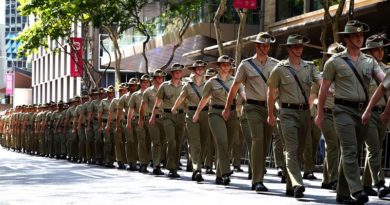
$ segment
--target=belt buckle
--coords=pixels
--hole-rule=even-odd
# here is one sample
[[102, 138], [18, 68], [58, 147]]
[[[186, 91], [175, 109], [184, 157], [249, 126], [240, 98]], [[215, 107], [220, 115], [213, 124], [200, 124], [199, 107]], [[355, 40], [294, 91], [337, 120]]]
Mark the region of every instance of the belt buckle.
[[364, 106], [364, 103], [360, 102], [358, 105], [358, 109], [361, 110], [363, 110]]
[[303, 111], [304, 107], [304, 105], [303, 104], [299, 104], [299, 108], [298, 106], [299, 111]]
[[380, 113], [384, 112], [383, 111], [383, 107], [382, 106], [378, 106], [377, 112]]

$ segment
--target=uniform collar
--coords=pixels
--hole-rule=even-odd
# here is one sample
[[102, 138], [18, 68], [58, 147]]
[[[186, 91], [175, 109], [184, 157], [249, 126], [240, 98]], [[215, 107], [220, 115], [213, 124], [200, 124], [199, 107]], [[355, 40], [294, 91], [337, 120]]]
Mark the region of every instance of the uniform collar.
[[[301, 59], [300, 67], [304, 67], [308, 66], [308, 63]], [[286, 66], [290, 66], [291, 65], [289, 57], [286, 61], [285, 59], [284, 65]]]
[[[234, 77], [230, 75], [229, 75], [226, 80], [225, 82], [229, 81], [230, 80], [234, 79]], [[216, 78], [221, 79], [219, 80], [223, 80], [221, 78], [221, 75], [218, 73], [216, 76]]]
[[[257, 62], [261, 65], [263, 65], [259, 62], [261, 61], [258, 61], [257, 57], [256, 59], [257, 55], [256, 53], [255, 55], [251, 57], [251, 59], [256, 61]], [[266, 61], [264, 65], [268, 64], [270, 61], [270, 57], [267, 55]]]
[[[352, 58], [350, 56], [347, 52], [347, 50], [345, 50], [338, 55], [339, 56], [342, 58], [345, 58], [346, 57], [350, 59]], [[367, 58], [367, 56], [363, 53], [361, 51], [358, 59], [360, 61]]]

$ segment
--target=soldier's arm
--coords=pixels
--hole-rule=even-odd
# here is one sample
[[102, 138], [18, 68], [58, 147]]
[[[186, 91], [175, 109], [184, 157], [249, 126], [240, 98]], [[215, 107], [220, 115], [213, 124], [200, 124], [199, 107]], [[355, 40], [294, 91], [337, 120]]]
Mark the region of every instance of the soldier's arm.
[[238, 81], [234, 81], [233, 85], [232, 85], [228, 94], [227, 100], [225, 104], [225, 110], [230, 110], [230, 108], [232, 104], [234, 99], [236, 98], [238, 90], [239, 90], [241, 84], [242, 83]]
[[93, 115], [92, 117], [92, 112], [88, 112], [87, 115], [87, 121], [88, 125], [86, 126], [90, 127], [92, 124], [92, 119]]
[[186, 97], [185, 98], [183, 91], [175, 102], [173, 108], [172, 106], [172, 111], [174, 111], [182, 104]]
[[157, 115], [158, 110], [161, 105], [162, 101], [162, 99], [158, 98], [157, 97], [153, 108], [151, 119], [152, 117], [154, 120], [156, 113]]
[[75, 117], [74, 115], [72, 121], [73, 119], [73, 128], [72, 128], [74, 133], [78, 132], [77, 131], [78, 125], [78, 118], [75, 114]]
[[331, 80], [323, 79], [320, 87], [318, 99], [318, 107], [317, 116], [315, 121], [317, 126], [321, 128], [322, 127], [323, 115], [323, 111], [326, 98], [326, 97], [328, 93], [329, 88], [332, 82], [330, 81]]
[[203, 108], [207, 105], [209, 101], [211, 96], [209, 95], [207, 96], [203, 96], [201, 100], [198, 105], [198, 107], [193, 117], [193, 122], [197, 122], [198, 120], [199, 115]]
[[273, 126], [276, 124], [275, 118], [276, 120], [274, 110], [276, 94], [277, 90], [277, 88], [269, 86], [267, 90], [267, 103], [268, 119], [269, 117], [268, 123]]
[[[366, 125], [369, 120], [370, 119], [372, 110], [374, 107], [381, 99], [385, 94], [386, 93], [386, 89], [383, 85], [383, 83], [381, 83], [377, 88], [371, 98], [365, 111], [362, 116], [362, 123]], [[390, 112], [390, 110], [387, 108], [389, 104], [388, 102], [384, 114], [387, 110], [387, 112]]]
[[120, 99], [118, 103], [117, 110], [117, 115], [115, 116], [116, 118], [116, 127], [118, 128], [120, 127], [122, 123], [123, 107], [123, 99]]
[[84, 122], [84, 114], [80, 114], [78, 118], [77, 123], [78, 123], [77, 130], [80, 130], [81, 128], [81, 126]]

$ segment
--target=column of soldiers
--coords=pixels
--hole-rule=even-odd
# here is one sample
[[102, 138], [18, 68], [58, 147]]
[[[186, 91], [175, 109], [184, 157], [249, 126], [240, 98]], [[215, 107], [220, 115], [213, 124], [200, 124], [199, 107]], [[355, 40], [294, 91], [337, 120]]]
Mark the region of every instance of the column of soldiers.
[[[383, 34], [377, 34], [369, 37], [364, 48], [364, 33], [369, 31], [368, 25], [352, 19], [346, 23], [344, 31], [339, 33], [345, 42], [345, 47], [336, 43], [329, 47], [323, 73], [311, 62], [302, 59], [304, 47], [310, 43], [310, 39], [298, 34], [289, 35], [284, 45], [289, 58], [280, 61], [267, 55], [277, 38], [266, 32], [261, 32], [254, 41], [256, 52], [254, 56], [242, 61], [236, 71], [234, 61], [227, 55], [220, 56], [216, 62], [208, 63], [198, 60], [186, 69], [193, 72], [187, 80], [182, 80], [183, 65], [175, 63], [165, 72], [159, 69], [150, 75], [145, 74], [139, 79], [133, 78], [119, 86], [119, 97], [115, 99], [115, 90], [113, 86], [82, 92], [82, 96], [76, 96], [67, 103], [53, 102], [37, 106], [20, 106], [8, 110], [0, 118], [1, 146], [17, 151], [81, 163], [85, 163], [149, 173], [148, 166], [152, 167], [152, 175], [164, 175], [163, 168], [167, 169], [169, 178], [179, 178], [180, 160], [184, 142], [188, 142], [188, 171], [192, 171], [192, 181], [203, 182], [202, 168], [206, 168], [205, 174], [216, 174], [215, 184], [229, 185], [234, 172], [244, 171], [240, 168], [243, 143], [248, 147], [249, 164], [248, 177], [251, 181], [251, 189], [258, 193], [268, 192], [264, 182], [266, 171], [266, 157], [273, 141], [274, 156], [281, 182], [286, 184], [286, 195], [298, 198], [304, 197], [305, 187], [303, 179], [315, 180], [314, 170], [318, 143], [322, 132], [325, 139], [326, 150], [321, 188], [336, 190], [336, 202], [344, 204], [363, 204], [369, 201], [368, 196], [386, 197], [390, 192], [385, 182], [381, 159], [383, 142], [390, 117], [390, 104], [388, 98], [390, 86], [389, 67], [383, 63], [384, 48], [390, 44]], [[366, 148], [364, 173], [361, 179], [358, 160], [363, 142]], [[171, 79], [164, 81], [169, 72]], [[216, 173], [212, 169], [215, 159]]]

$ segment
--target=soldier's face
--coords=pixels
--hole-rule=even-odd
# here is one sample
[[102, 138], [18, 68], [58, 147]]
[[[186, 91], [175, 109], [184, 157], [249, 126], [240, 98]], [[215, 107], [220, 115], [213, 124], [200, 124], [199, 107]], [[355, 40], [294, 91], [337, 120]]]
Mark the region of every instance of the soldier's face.
[[131, 84], [130, 87], [130, 92], [134, 92], [137, 91], [138, 87], [138, 85], [136, 84]]
[[381, 61], [383, 60], [384, 54], [384, 48], [376, 48], [371, 50], [371, 54], [376, 60]]
[[229, 63], [220, 63], [219, 68], [220, 68], [220, 72], [228, 74], [226, 73], [230, 73], [231, 69], [231, 64]]
[[150, 81], [148, 80], [142, 80], [141, 83], [141, 88], [144, 89], [148, 88], [150, 84]]
[[265, 55], [267, 55], [270, 49], [270, 44], [267, 43], [263, 44], [256, 44], [256, 50], [258, 54], [260, 51], [260, 54]]
[[303, 45], [293, 45], [289, 47], [288, 52], [290, 56], [291, 54], [297, 57], [301, 57], [303, 52]]
[[164, 77], [160, 76], [156, 76], [155, 78], [154, 76], [155, 81], [159, 84], [160, 84], [164, 81]]
[[180, 79], [182, 76], [182, 71], [173, 71], [171, 72], [172, 78], [176, 79]]
[[345, 39], [347, 39], [346, 41], [348, 47], [348, 44], [352, 44], [353, 47], [361, 48], [363, 46], [364, 40], [364, 34], [362, 33], [355, 33], [351, 34], [349, 34], [349, 36]]
[[195, 74], [199, 76], [203, 76], [204, 72], [204, 68], [202, 67], [196, 67], [194, 71]]

